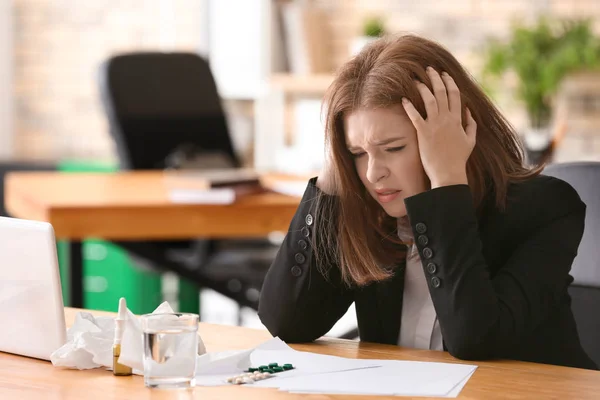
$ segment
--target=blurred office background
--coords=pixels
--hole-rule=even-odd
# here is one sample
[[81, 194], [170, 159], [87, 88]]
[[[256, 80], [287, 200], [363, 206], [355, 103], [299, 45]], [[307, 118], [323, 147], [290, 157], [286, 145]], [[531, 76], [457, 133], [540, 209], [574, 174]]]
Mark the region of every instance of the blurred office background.
[[[407, 32], [420, 34], [444, 44], [483, 85], [529, 145], [532, 163], [542, 159], [549, 162], [600, 160], [600, 54], [594, 53], [600, 33], [600, 5], [598, 0], [324, 0], [288, 1], [266, 0], [86, 0], [0, 0], [0, 153], [7, 168], [73, 168], [117, 168], [118, 157], [100, 97], [99, 70], [101, 64], [116, 54], [151, 51], [196, 53], [207, 59], [216, 81], [236, 153], [244, 165], [263, 169], [305, 174], [320, 168], [322, 139], [320, 100], [337, 69], [374, 36]], [[537, 55], [535, 44], [542, 42], [551, 50], [554, 41], [569, 42], [539, 27], [544, 16], [551, 25], [562, 20], [586, 21], [558, 59], [540, 56], [531, 60], [541, 82], [537, 97], [528, 103], [518, 96], [521, 85], [537, 82], [523, 82], [523, 75], [511, 68], [494, 76], [486, 71], [501, 71], [503, 66], [522, 65], [520, 46]], [[253, 310], [243, 307], [241, 317], [234, 301], [205, 289], [200, 304], [204, 321], [260, 326]], [[101, 307], [117, 278], [104, 275], [101, 262], [94, 273], [87, 269], [86, 294]], [[161, 276], [161, 283], [154, 286], [135, 279], [150, 279], [132, 275], [132, 286], [152, 286], [166, 298], [177, 303], [178, 278], [171, 275]], [[107, 250], [100, 240], [86, 250], [89, 261], [106, 259]], [[508, 42], [512, 58], [492, 53]], [[515, 37], [516, 24], [522, 24], [521, 36]], [[131, 268], [152, 270], [132, 262]], [[343, 321], [334, 333], [345, 331]]]

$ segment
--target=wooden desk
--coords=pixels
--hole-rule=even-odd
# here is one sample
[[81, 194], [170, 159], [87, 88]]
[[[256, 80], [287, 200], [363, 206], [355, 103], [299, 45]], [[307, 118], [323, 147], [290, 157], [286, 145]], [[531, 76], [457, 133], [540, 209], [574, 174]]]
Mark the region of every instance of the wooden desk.
[[[176, 204], [169, 201], [167, 186], [162, 172], [125, 172], [113, 174], [87, 173], [25, 172], [8, 173], [5, 179], [5, 200], [6, 208], [12, 217], [50, 222], [54, 228], [57, 239], [71, 240], [70, 259], [71, 306], [83, 307], [81, 239], [89, 238], [101, 238], [111, 240], [152, 240], [187, 239], [200, 237], [213, 238], [255, 237], [264, 236], [274, 231], [286, 231], [299, 202], [299, 198], [273, 193], [264, 193], [243, 197], [231, 205], [210, 205]], [[265, 183], [271, 182], [274, 178], [285, 179], [285, 177], [264, 176]]]
[[[217, 399], [250, 399], [263, 400], [286, 399], [340, 399], [357, 400], [358, 396], [324, 396], [291, 394], [270, 389], [247, 388], [234, 386], [213, 388], [199, 387], [184, 391], [168, 391], [152, 390], [144, 388], [142, 376], [115, 377], [108, 371], [101, 369], [80, 371], [55, 368], [48, 362], [0, 353], [0, 399], [37, 400], [41, 398], [48, 400], [108, 400]], [[600, 392], [600, 372], [511, 361], [475, 362], [479, 367], [460, 394], [459, 399], [483, 399], [488, 400], [503, 399], [598, 399]], [[294, 349], [352, 358], [396, 359], [420, 361], [460, 362], [445, 352], [403, 349], [399, 347], [325, 338], [310, 344], [292, 345]], [[199, 330], [209, 352], [216, 351], [251, 348], [270, 338], [268, 331], [201, 323]], [[77, 310], [66, 309], [67, 324], [72, 323]], [[380, 399], [402, 399], [402, 397], [368, 397]]]
[[210, 205], [176, 204], [169, 201], [166, 183], [162, 172], [127, 172], [112, 174], [90, 173], [16, 172], [7, 174], [5, 182], [5, 201], [7, 210], [13, 217], [47, 221], [53, 225], [57, 238], [73, 240], [94, 237], [114, 240], [175, 239], [187, 239], [194, 237], [226, 238], [235, 237], [264, 236], [273, 231], [286, 231], [300, 199], [273, 193], [265, 193], [243, 197], [231, 205]]

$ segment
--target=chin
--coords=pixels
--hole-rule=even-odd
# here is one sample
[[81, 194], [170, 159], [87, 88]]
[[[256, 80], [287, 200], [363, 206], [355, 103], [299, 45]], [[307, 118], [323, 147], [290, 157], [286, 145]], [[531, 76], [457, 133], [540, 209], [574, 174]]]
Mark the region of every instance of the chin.
[[406, 216], [407, 214], [404, 204], [388, 204], [390, 205], [382, 206], [382, 207], [387, 214], [392, 217], [399, 218]]

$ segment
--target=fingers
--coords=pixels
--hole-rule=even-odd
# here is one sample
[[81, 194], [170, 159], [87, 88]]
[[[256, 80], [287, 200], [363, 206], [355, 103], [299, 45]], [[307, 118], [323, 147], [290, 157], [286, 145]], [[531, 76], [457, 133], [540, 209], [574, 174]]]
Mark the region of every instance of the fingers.
[[425, 84], [419, 81], [415, 81], [415, 83], [424, 103], [426, 111], [428, 117], [430, 116], [434, 116], [438, 114], [438, 106], [436, 98]]
[[448, 93], [447, 93], [445, 81], [443, 81], [438, 72], [431, 67], [427, 67], [426, 71], [431, 81], [434, 95], [435, 99], [436, 99], [438, 112], [443, 112], [449, 110], [448, 99]]
[[426, 85], [421, 82], [417, 81], [415, 83], [420, 94], [424, 102], [425, 108], [428, 116], [449, 111], [456, 116], [459, 122], [462, 122], [461, 109], [462, 111], [461, 103], [460, 92], [453, 78], [445, 72], [440, 75], [436, 70], [428, 66], [426, 70], [431, 82], [433, 94]]
[[459, 121], [462, 121], [462, 112], [460, 92], [454, 80], [450, 75], [443, 71], [441, 78], [445, 85], [447, 93], [450, 112], [454, 114], [458, 117]]
[[408, 99], [404, 98], [402, 100], [402, 104], [406, 113], [418, 132], [420, 131], [424, 123], [424, 121], [421, 115], [411, 102]]
[[465, 132], [470, 143], [474, 146], [476, 139], [477, 124], [472, 115], [469, 109], [467, 107], [466, 111], [466, 115], [467, 123], [465, 128]]

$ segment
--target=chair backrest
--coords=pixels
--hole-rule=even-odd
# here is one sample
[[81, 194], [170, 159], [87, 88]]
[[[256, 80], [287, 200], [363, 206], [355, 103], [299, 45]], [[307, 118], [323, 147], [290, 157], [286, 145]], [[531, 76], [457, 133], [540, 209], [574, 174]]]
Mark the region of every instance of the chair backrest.
[[578, 250], [578, 254], [573, 263], [572, 272], [574, 279], [574, 284], [600, 288], [600, 166], [600, 162], [576, 162], [572, 163], [550, 164], [543, 170], [545, 175], [554, 176], [567, 182], [576, 190], [587, 207], [584, 234]]
[[234, 151], [221, 102], [212, 73], [206, 60], [194, 53], [133, 53], [114, 56], [103, 64], [100, 73], [100, 89], [102, 102], [108, 117], [111, 133], [115, 141], [122, 169], [161, 169], [167, 167], [167, 161], [174, 153], [190, 151], [213, 154], [218, 153], [228, 159], [231, 166], [239, 166], [239, 161]]
[[571, 272], [574, 278], [574, 282], [569, 289], [572, 299], [572, 309], [577, 325], [582, 345], [590, 357], [600, 366], [600, 315], [598, 311], [600, 307], [600, 162], [575, 162], [573, 163], [551, 164], [544, 169], [544, 174], [562, 179], [573, 186], [587, 206], [584, 235], [580, 244], [577, 256], [574, 261]]

